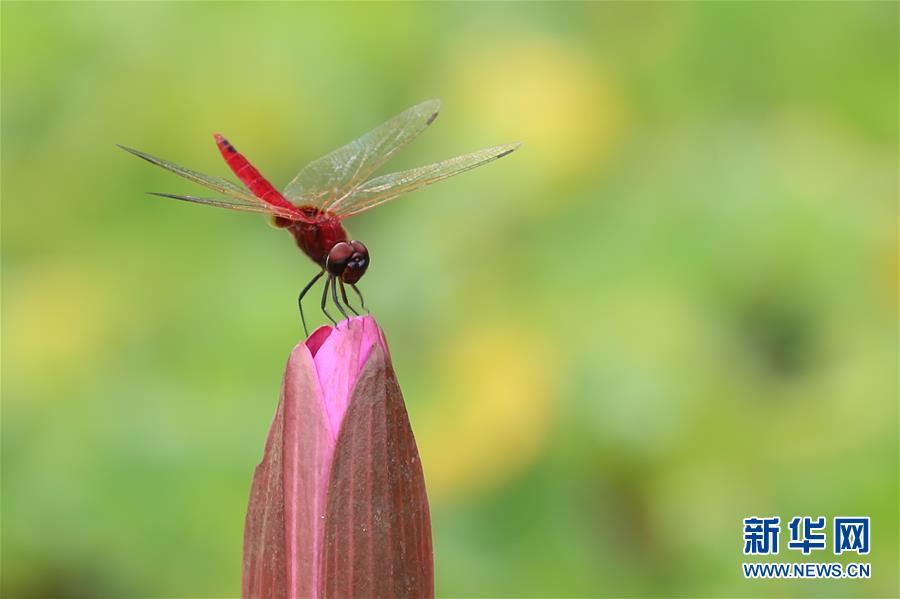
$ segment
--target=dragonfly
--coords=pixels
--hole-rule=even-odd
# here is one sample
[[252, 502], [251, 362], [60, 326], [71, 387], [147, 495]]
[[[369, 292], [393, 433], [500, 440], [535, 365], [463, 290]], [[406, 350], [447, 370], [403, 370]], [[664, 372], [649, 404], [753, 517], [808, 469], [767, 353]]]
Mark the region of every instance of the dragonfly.
[[[376, 176], [376, 171], [436, 120], [440, 109], [440, 100], [431, 99], [411, 107], [353, 141], [306, 165], [280, 193], [222, 134], [213, 134], [216, 144], [229, 169], [243, 183], [242, 187], [226, 179], [201, 173], [135, 149], [120, 145], [123, 150], [215, 192], [215, 198], [148, 191], [151, 195], [234, 210], [261, 213], [269, 216], [273, 225], [291, 232], [297, 245], [321, 270], [301, 289], [297, 300], [304, 332], [308, 335], [302, 300], [320, 278], [326, 275], [320, 306], [326, 317], [337, 327], [337, 322], [327, 310], [328, 293], [344, 319], [349, 318], [345, 305], [354, 315], [360, 315], [348, 300], [345, 285], [351, 287], [358, 295], [362, 309], [366, 310], [364, 298], [356, 285], [370, 266], [370, 253], [362, 242], [350, 238], [343, 225], [344, 220], [421, 188], [506, 156], [521, 146], [519, 142], [490, 147], [417, 168]], [[343, 303], [337, 298], [339, 289]]]

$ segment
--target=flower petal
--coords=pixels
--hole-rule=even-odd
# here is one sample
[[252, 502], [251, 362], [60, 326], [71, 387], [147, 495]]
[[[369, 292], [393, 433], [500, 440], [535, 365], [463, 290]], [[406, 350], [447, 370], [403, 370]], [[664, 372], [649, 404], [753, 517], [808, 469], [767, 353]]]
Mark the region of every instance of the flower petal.
[[295, 347], [287, 364], [280, 402], [267, 439], [263, 459], [254, 473], [245, 527], [242, 594], [245, 598], [274, 599], [333, 596], [433, 596], [433, 571], [430, 524], [422, 468], [382, 332], [371, 317], [355, 318], [342, 327], [320, 327], [307, 341]]
[[323, 559], [319, 585], [319, 597], [433, 597], [433, 559], [429, 511], [422, 468], [399, 386], [382, 338], [375, 326], [380, 341], [373, 346], [356, 384], [338, 437], [328, 486]]
[[327, 338], [329, 337], [334, 329], [332, 327], [323, 325], [316, 329], [307, 339], [305, 343], [313, 357], [315, 357], [318, 351]]
[[371, 315], [342, 321], [329, 337], [323, 341], [315, 355], [315, 362], [321, 387], [323, 392], [324, 405], [333, 439], [336, 439], [355, 384], [360, 371], [373, 347], [380, 339], [379, 329]]
[[263, 460], [254, 472], [244, 534], [243, 597], [260, 598], [313, 597], [318, 584], [319, 562], [326, 483], [334, 449], [333, 438], [322, 410], [323, 401], [312, 356], [308, 347], [302, 343], [293, 350], [286, 369], [281, 399], [267, 439]]

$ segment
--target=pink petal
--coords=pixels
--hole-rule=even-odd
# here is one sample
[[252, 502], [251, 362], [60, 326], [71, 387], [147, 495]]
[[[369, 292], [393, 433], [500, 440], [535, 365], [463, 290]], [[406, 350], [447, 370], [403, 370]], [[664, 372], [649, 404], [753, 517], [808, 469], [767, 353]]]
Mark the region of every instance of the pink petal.
[[433, 596], [433, 571], [430, 524], [421, 465], [382, 332], [370, 316], [342, 322], [339, 328], [322, 327], [293, 350], [287, 366], [281, 397], [266, 443], [263, 459], [254, 474], [245, 526], [242, 596], [265, 598], [340, 596]]
[[328, 489], [322, 574], [319, 580], [320, 597], [433, 597], [433, 561], [429, 510], [421, 465], [398, 383], [383, 342], [374, 346], [355, 387], [338, 439]]
[[284, 538], [283, 498], [281, 453], [278, 449], [283, 443], [283, 409], [280, 403], [267, 438], [263, 460], [255, 469], [245, 522], [242, 573], [242, 597], [278, 597], [287, 596], [286, 561], [283, 544]]
[[243, 597], [314, 597], [318, 577], [321, 531], [321, 518], [327, 479], [334, 447], [331, 433], [322, 411], [322, 401], [312, 356], [305, 344], [299, 344], [291, 354], [285, 374], [281, 399], [268, 436], [263, 460], [254, 473], [245, 525], [243, 576]]
[[332, 334], [333, 328], [329, 326], [321, 326], [312, 333], [308, 338], [305, 343], [311, 354], [314, 358], [324, 341]]
[[323, 394], [324, 408], [334, 440], [337, 438], [341, 422], [350, 400], [350, 396], [359, 373], [374, 345], [380, 341], [379, 329], [371, 315], [342, 321], [330, 336], [321, 345], [315, 356], [315, 363]]

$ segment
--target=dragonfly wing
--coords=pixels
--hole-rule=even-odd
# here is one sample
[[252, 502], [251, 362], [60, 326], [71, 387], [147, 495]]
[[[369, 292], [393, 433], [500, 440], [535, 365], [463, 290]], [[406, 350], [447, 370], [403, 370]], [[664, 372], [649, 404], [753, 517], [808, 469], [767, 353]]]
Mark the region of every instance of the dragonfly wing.
[[380, 176], [365, 183], [348, 196], [335, 203], [331, 209], [341, 218], [346, 218], [420, 188], [485, 164], [509, 154], [522, 145], [518, 142], [485, 149], [452, 158], [426, 166]]
[[236, 200], [251, 202], [255, 204], [263, 204], [264, 202], [239, 186], [225, 179], [200, 173], [180, 166], [171, 162], [131, 148], [119, 145], [124, 150], [149, 162], [172, 172], [180, 176], [218, 192]]
[[298, 206], [309, 205], [326, 210], [338, 202], [366, 180], [398, 151], [421, 133], [436, 117], [440, 108], [440, 100], [432, 99], [412, 107], [365, 134], [356, 140], [309, 164], [285, 187], [283, 195]]
[[147, 192], [151, 195], [215, 206], [235, 210], [262, 213], [281, 217], [292, 220], [300, 220], [297, 213], [282, 207], [263, 203], [238, 200], [231, 198], [203, 198], [191, 196], [154, 192]]

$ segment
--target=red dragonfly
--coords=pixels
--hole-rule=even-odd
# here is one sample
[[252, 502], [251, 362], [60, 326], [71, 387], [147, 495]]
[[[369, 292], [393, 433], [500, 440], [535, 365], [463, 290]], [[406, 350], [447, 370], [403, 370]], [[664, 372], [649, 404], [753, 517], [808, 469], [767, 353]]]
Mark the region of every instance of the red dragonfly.
[[369, 178], [398, 151], [414, 139], [437, 118], [441, 101], [432, 99], [412, 107], [344, 146], [310, 163], [280, 192], [241, 154], [220, 134], [214, 135], [218, 148], [229, 167], [244, 185], [245, 189], [225, 179], [200, 173], [128, 147], [119, 147], [154, 164], [217, 192], [221, 196], [212, 198], [151, 192], [159, 196], [231, 209], [269, 214], [276, 227], [287, 229], [294, 237], [299, 248], [322, 268], [299, 293], [298, 304], [304, 331], [308, 334], [302, 303], [303, 297], [324, 274], [328, 273], [321, 301], [322, 312], [337, 326], [326, 308], [329, 287], [335, 305], [344, 317], [349, 317], [336, 294], [339, 287], [344, 304], [355, 314], [359, 314], [348, 301], [344, 284], [351, 286], [358, 295], [363, 309], [365, 305], [362, 295], [356, 285], [370, 264], [369, 252], [363, 243], [349, 238], [342, 224], [343, 220], [420, 188], [508, 155], [522, 144], [512, 143], [480, 150], [421, 167]]

